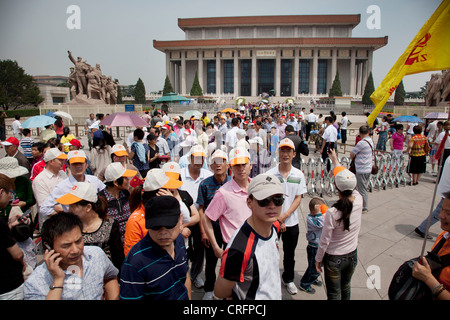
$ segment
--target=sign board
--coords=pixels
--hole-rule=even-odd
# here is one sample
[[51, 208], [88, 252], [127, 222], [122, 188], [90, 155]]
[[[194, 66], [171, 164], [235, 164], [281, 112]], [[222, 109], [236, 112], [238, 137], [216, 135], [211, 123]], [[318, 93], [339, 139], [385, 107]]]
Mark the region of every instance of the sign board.
[[126, 105], [125, 106], [125, 112], [133, 112], [135, 111], [135, 107], [134, 104], [128, 104]]
[[256, 53], [257, 56], [260, 57], [276, 57], [276, 50], [257, 50]]

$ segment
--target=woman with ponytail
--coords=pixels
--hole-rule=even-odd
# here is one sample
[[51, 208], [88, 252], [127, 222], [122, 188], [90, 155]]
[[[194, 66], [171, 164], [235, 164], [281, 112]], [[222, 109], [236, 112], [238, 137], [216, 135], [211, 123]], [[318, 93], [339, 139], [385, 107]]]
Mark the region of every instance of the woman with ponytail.
[[330, 150], [329, 156], [335, 167], [333, 171], [335, 178], [335, 184], [338, 191], [339, 200], [325, 213], [325, 220], [317, 254], [316, 255], [316, 267], [318, 272], [322, 272], [322, 267], [324, 270], [325, 280], [328, 300], [350, 300], [351, 279], [357, 264], [357, 254], [358, 236], [360, 231], [363, 203], [362, 197], [356, 189], [357, 181], [355, 175], [347, 169], [339, 165], [336, 154], [334, 150]]
[[91, 245], [101, 247], [115, 267], [120, 271], [123, 262], [125, 257], [123, 253], [123, 247], [120, 236], [119, 223], [111, 217], [107, 216], [108, 203], [105, 197], [97, 195], [97, 191], [93, 184], [85, 182], [77, 182], [72, 188], [70, 192], [55, 201], [64, 205], [69, 205], [69, 211], [73, 213], [79, 217], [83, 225], [82, 234], [85, 245]]

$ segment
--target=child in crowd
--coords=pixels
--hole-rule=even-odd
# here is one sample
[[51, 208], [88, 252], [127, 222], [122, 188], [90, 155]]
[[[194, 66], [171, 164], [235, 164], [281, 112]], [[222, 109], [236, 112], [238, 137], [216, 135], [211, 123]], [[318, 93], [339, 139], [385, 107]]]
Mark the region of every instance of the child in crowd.
[[318, 248], [318, 246], [324, 223], [324, 215], [328, 208], [322, 199], [318, 198], [313, 198], [309, 203], [309, 207], [310, 213], [307, 218], [307, 229], [306, 238], [308, 242], [307, 251], [308, 267], [300, 282], [299, 289], [311, 294], [315, 294], [315, 289], [310, 285], [314, 284], [318, 286], [322, 286], [322, 282], [318, 278], [320, 274], [316, 269], [315, 264], [315, 258]]
[[390, 145], [393, 155], [394, 155], [398, 158], [402, 155], [403, 151], [403, 146], [405, 139], [405, 137], [403, 133], [403, 125], [399, 123], [396, 127], [396, 132], [391, 136]]
[[26, 128], [22, 130], [23, 137], [20, 142], [20, 147], [22, 148], [24, 156], [28, 159], [30, 163], [33, 161], [32, 146], [34, 142], [34, 138], [31, 138], [31, 130]]
[[272, 163], [273, 163], [277, 156], [276, 154], [278, 149], [279, 138], [278, 131], [276, 127], [272, 127], [271, 130], [270, 150], [271, 162]]

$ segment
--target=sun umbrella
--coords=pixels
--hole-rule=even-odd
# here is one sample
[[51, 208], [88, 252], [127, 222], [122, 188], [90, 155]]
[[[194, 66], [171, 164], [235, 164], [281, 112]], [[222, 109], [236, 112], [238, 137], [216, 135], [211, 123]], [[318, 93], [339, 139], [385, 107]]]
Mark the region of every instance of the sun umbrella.
[[157, 99], [152, 102], [153, 103], [174, 102], [185, 101], [189, 101], [190, 99], [178, 95], [174, 93], [170, 93]]
[[21, 124], [22, 129], [23, 128], [39, 128], [47, 126], [53, 124], [56, 120], [55, 118], [44, 115], [40, 115], [38, 116], [34, 116], [29, 118]]
[[393, 121], [400, 122], [406, 122], [419, 123], [417, 122], [423, 123], [423, 121], [419, 118], [415, 116], [405, 115], [403, 116], [398, 117], [394, 119], [393, 120]]
[[73, 119], [71, 115], [69, 113], [61, 111], [58, 111], [54, 112], [55, 117], [56, 116], [60, 116], [61, 118], [73, 121]]
[[100, 125], [110, 126], [111, 127], [129, 127], [144, 126], [148, 126], [148, 123], [143, 119], [141, 117], [134, 113], [124, 112], [119, 112], [108, 115], [100, 122]]
[[182, 115], [184, 119], [190, 119], [193, 115], [194, 117], [196, 116], [201, 117], [202, 115], [203, 114], [196, 110], [191, 110], [184, 112]]
[[228, 112], [233, 113], [237, 113], [238, 111], [234, 109], [230, 108], [226, 108], [226, 109], [221, 110], [221, 113], [225, 113]]
[[50, 110], [51, 111], [48, 111], [45, 115], [50, 117], [54, 117], [55, 116], [54, 112]]
[[427, 115], [423, 118], [426, 119], [430, 119], [447, 120], [448, 118], [448, 113], [442, 112], [430, 112], [432, 113], [427, 113]]

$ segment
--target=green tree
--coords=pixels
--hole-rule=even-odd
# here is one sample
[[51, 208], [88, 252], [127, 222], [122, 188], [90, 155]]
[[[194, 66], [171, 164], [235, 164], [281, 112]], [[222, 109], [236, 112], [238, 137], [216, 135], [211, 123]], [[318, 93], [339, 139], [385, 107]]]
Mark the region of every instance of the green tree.
[[203, 96], [202, 88], [201, 87], [198, 78], [197, 72], [196, 71], [192, 87], [190, 91], [190, 95], [193, 96]]
[[394, 105], [397, 106], [403, 106], [404, 104], [405, 97], [406, 93], [404, 88], [403, 81], [401, 81], [397, 87], [395, 91], [394, 100]]
[[164, 96], [168, 94], [169, 93], [174, 92], [174, 90], [171, 83], [169, 78], [167, 74], [166, 76], [164, 86], [162, 94]]
[[30, 105], [36, 106], [44, 101], [44, 98], [40, 96], [40, 91], [32, 76], [25, 73], [24, 69], [20, 67], [16, 61], [8, 60], [0, 60], [0, 104], [6, 111], [10, 107], [17, 108], [21, 106]]
[[375, 90], [372, 73], [371, 71], [367, 80], [364, 92], [362, 99], [362, 104], [365, 105], [373, 105], [373, 103], [371, 99], [370, 98], [371, 95]]
[[343, 94], [342, 95], [341, 85], [339, 77], [339, 70], [338, 72], [337, 70], [336, 75], [331, 88], [329, 94], [330, 97], [337, 96], [342, 96]]
[[135, 86], [134, 95], [136, 104], [145, 104], [146, 100], [145, 95], [146, 94], [145, 87], [143, 81], [139, 78]]

